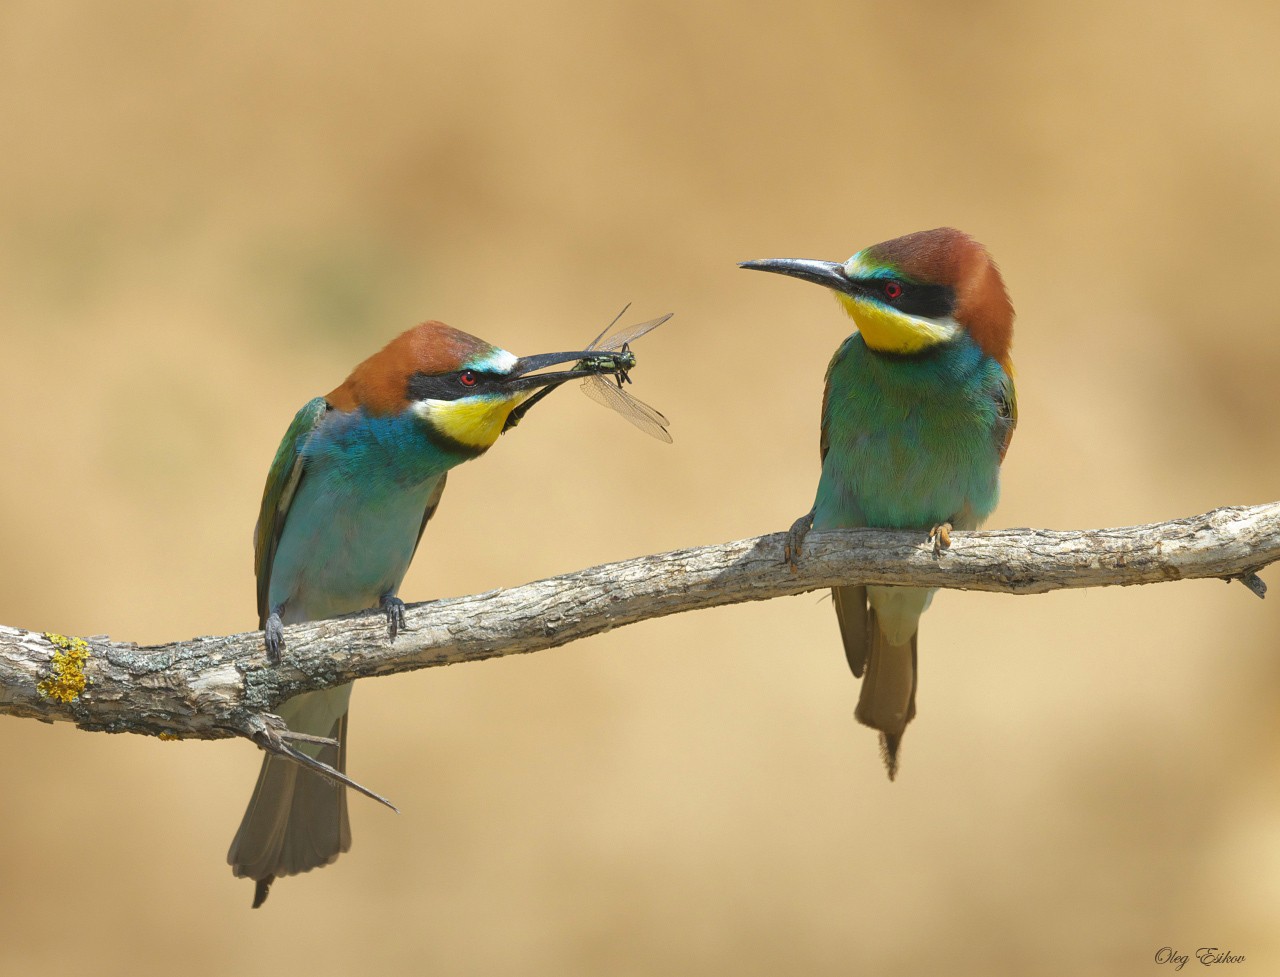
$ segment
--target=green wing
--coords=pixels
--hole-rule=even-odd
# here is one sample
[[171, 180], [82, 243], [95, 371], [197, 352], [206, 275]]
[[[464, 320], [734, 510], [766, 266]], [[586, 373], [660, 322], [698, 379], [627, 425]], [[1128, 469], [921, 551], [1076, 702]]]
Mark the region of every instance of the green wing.
[[1002, 376], [1002, 381], [996, 399], [998, 413], [1002, 423], [997, 426], [997, 435], [1000, 440], [999, 456], [1002, 463], [1010, 444], [1018, 421], [1018, 409], [1015, 383], [1011, 371], [1006, 369]]
[[428, 523], [435, 514], [442, 496], [447, 480], [447, 472], [439, 476], [439, 480], [432, 492], [428, 500], [420, 527], [413, 555], [416, 556], [416, 550], [420, 544], [423, 533]]
[[277, 451], [268, 474], [255, 533], [255, 569], [259, 618], [259, 627], [264, 627], [271, 610], [268, 604], [269, 583], [275, 554], [289, 509], [305, 471], [305, 465], [302, 450], [306, 442], [330, 407], [324, 397], [317, 397], [309, 402], [296, 414]]
[[831, 386], [831, 375], [840, 355], [839, 349], [829, 364], [824, 379], [824, 385], [820, 411], [820, 465], [824, 463], [829, 449], [829, 439], [827, 427], [828, 415], [828, 408]]

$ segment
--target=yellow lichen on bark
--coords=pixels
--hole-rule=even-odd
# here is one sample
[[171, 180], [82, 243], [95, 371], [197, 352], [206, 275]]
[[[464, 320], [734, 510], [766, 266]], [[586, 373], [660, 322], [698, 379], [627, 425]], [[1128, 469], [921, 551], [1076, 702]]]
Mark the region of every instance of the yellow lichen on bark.
[[54, 699], [65, 704], [73, 701], [83, 693], [88, 683], [83, 669], [90, 655], [90, 647], [83, 639], [45, 632], [44, 637], [58, 649], [51, 657], [54, 673], [37, 684], [37, 691], [43, 696]]

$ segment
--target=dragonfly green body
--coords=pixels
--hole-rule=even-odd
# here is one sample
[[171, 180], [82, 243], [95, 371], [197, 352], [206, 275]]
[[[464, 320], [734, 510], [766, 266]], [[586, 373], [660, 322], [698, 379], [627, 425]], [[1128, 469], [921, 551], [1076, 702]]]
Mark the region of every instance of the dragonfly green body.
[[[672, 438], [668, 431], [669, 422], [665, 416], [624, 389], [624, 383], [632, 383], [629, 372], [636, 367], [637, 359], [629, 344], [661, 325], [670, 318], [670, 314], [626, 328], [607, 336], [627, 309], [626, 308], [585, 348], [594, 355], [585, 356], [576, 363], [573, 369], [586, 375], [582, 385], [583, 392], [590, 398], [616, 412], [635, 426], [656, 439], [671, 443]], [[538, 394], [513, 411], [507, 422], [507, 427], [514, 427], [543, 394]]]

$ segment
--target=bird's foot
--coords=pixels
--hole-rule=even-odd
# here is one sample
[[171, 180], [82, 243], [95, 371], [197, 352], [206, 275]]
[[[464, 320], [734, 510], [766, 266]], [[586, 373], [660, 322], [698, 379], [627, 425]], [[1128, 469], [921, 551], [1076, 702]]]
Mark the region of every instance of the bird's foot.
[[273, 611], [268, 617], [264, 630], [264, 642], [269, 662], [274, 665], [279, 663], [281, 659], [281, 653], [284, 648], [283, 627], [279, 611]]
[[389, 638], [393, 642], [401, 630], [408, 630], [405, 617], [405, 603], [397, 597], [392, 595], [386, 595], [381, 598], [380, 605], [387, 617]]
[[811, 510], [795, 521], [787, 532], [784, 547], [784, 560], [794, 574], [798, 571], [798, 562], [802, 549], [803, 542], [812, 527], [815, 512]]
[[939, 556], [942, 549], [951, 547], [951, 540], [950, 533], [953, 527], [948, 521], [935, 526], [930, 530], [928, 538], [933, 543], [933, 553], [935, 557]]

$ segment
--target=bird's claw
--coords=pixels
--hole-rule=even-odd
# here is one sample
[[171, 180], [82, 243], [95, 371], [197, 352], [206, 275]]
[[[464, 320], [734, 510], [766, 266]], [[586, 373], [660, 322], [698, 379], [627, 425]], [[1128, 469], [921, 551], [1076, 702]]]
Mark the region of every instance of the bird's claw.
[[949, 522], [945, 522], [933, 527], [929, 533], [929, 539], [933, 545], [933, 553], [935, 557], [939, 556], [942, 549], [951, 547], [951, 540], [950, 533], [953, 527]]
[[269, 615], [264, 628], [264, 643], [268, 659], [271, 664], [279, 664], [281, 657], [281, 653], [284, 648], [283, 625], [278, 611], [274, 611]]
[[408, 630], [405, 617], [405, 603], [397, 597], [392, 595], [385, 595], [380, 602], [380, 606], [387, 617], [389, 638], [393, 642], [400, 631]]
[[784, 547], [784, 560], [790, 568], [793, 574], [798, 572], [798, 560], [801, 554], [804, 539], [812, 527], [814, 515], [812, 510], [794, 522], [787, 532]]

